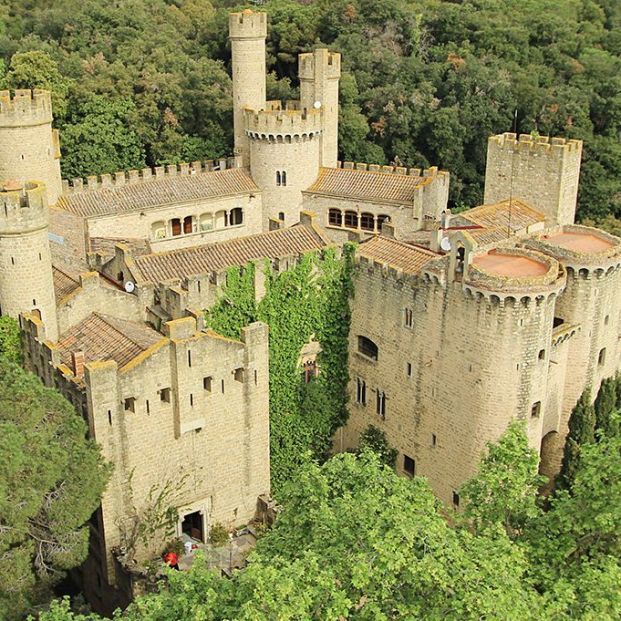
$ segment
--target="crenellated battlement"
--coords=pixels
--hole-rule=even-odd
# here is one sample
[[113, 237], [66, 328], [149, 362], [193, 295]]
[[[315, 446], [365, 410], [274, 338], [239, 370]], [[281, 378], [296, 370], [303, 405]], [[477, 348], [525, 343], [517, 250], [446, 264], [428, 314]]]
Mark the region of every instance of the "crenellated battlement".
[[423, 178], [429, 181], [423, 181], [423, 184], [432, 180], [436, 180], [444, 184], [448, 184], [450, 179], [450, 175], [448, 171], [440, 170], [435, 166], [426, 169], [416, 168], [409, 168], [400, 166], [372, 164], [347, 161], [337, 161], [336, 168], [393, 174], [400, 175], [405, 175]]
[[530, 154], [538, 154], [548, 156], [564, 156], [568, 154], [572, 154], [580, 155], [582, 148], [582, 141], [573, 139], [568, 139], [557, 137], [550, 138], [546, 136], [533, 137], [531, 134], [520, 134], [519, 136], [514, 133], [508, 132], [499, 135], [491, 136], [488, 141], [488, 148], [495, 148], [510, 149], [519, 153]]
[[40, 182], [28, 182], [24, 184], [8, 180], [2, 187], [0, 194], [0, 235], [14, 235], [26, 233], [42, 229], [48, 225], [49, 215], [45, 185]]
[[48, 124], [52, 122], [52, 109], [51, 94], [49, 91], [37, 89], [33, 90], [27, 89], [18, 89], [12, 97], [8, 90], [0, 90], [0, 127], [16, 127]]
[[299, 76], [301, 80], [314, 80], [318, 69], [325, 79], [338, 79], [341, 74], [341, 57], [340, 53], [332, 52], [324, 48], [319, 48], [313, 51], [315, 52], [299, 54]]
[[247, 9], [241, 12], [229, 14], [229, 37], [232, 39], [244, 39], [265, 38], [267, 35], [267, 14], [263, 12], [255, 12], [250, 9]]
[[63, 179], [63, 194], [80, 193], [86, 191], [98, 190], [104, 188], [113, 188], [142, 183], [179, 176], [184, 176], [210, 173], [235, 168], [240, 168], [242, 164], [240, 157], [230, 157], [217, 160], [197, 161], [189, 163], [174, 164], [139, 170], [121, 171], [111, 174], [103, 174], [99, 176], [90, 176], [85, 179], [77, 178], [70, 181]]
[[299, 141], [313, 138], [321, 133], [321, 114], [320, 110], [278, 109], [257, 111], [245, 110], [244, 118], [246, 135], [254, 139], [271, 140], [281, 140], [286, 139]]

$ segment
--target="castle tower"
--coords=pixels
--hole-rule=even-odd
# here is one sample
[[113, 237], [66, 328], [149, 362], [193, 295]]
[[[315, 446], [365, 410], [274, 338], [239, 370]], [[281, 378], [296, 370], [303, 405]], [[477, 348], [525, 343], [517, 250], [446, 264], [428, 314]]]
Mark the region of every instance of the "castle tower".
[[484, 204], [493, 204], [511, 197], [522, 200], [545, 214], [549, 224], [573, 224], [575, 216], [582, 147], [582, 141], [543, 137], [534, 138], [530, 135], [520, 135], [519, 140], [513, 132], [489, 137], [488, 145], [484, 200]]
[[0, 192], [0, 313], [17, 318], [22, 311], [38, 310], [45, 326], [47, 339], [55, 341], [58, 336], [55, 295], [54, 291], [51, 258], [48, 237], [48, 205], [45, 186], [40, 182], [6, 182]]
[[52, 107], [50, 91], [15, 90], [15, 95], [11, 97], [9, 91], [0, 91], [0, 179], [17, 179], [23, 183], [35, 179], [44, 183], [47, 191], [47, 200], [54, 205], [61, 193], [62, 186], [60, 168], [60, 152], [58, 131], [52, 129]]
[[281, 102], [266, 102], [269, 109], [258, 112], [245, 110], [245, 125], [250, 147], [250, 170], [255, 183], [261, 188], [263, 209], [263, 230], [269, 230], [269, 219], [279, 219], [286, 227], [298, 222], [302, 201], [302, 191], [306, 190], [316, 179], [319, 173], [320, 158], [321, 112], [315, 108], [299, 110], [299, 102], [289, 102], [285, 110], [281, 109]]
[[267, 18], [265, 13], [257, 13], [247, 9], [240, 13], [229, 13], [229, 37], [231, 41], [232, 59], [233, 98], [234, 124], [234, 140], [235, 154], [242, 156], [243, 165], [248, 167], [249, 148], [244, 125], [244, 110], [249, 109], [257, 111], [265, 108], [266, 94], [266, 60], [265, 41], [267, 34]]
[[301, 103], [302, 108], [313, 109], [316, 105], [322, 114], [322, 132], [320, 143], [321, 166], [328, 167], [335, 167], [338, 159], [338, 95], [341, 59], [340, 54], [331, 52], [323, 48], [310, 53], [299, 54], [299, 68]]

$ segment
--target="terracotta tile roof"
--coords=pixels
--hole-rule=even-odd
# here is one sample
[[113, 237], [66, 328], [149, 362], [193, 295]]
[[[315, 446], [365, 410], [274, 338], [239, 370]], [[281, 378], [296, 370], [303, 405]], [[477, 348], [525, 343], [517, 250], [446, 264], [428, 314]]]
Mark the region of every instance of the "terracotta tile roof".
[[163, 338], [161, 334], [143, 324], [120, 319], [97, 313], [92, 313], [81, 322], [71, 328], [62, 335], [58, 343], [61, 354], [61, 361], [70, 367], [72, 363], [71, 356], [72, 352], [79, 351], [84, 352], [86, 362], [101, 360], [115, 360], [121, 368], [138, 355]]
[[495, 204], [479, 206], [458, 215], [464, 219], [472, 223], [488, 229], [500, 229], [506, 232], [510, 229], [514, 233], [524, 229], [536, 223], [545, 221], [545, 216], [540, 212], [534, 209], [518, 199], [514, 199], [510, 201], [506, 200]]
[[413, 202], [416, 193], [416, 189], [425, 178], [418, 176], [352, 169], [330, 168], [321, 168], [317, 180], [306, 192], [345, 198], [407, 204]]
[[60, 198], [56, 206], [73, 213], [85, 217], [123, 213], [197, 200], [251, 193], [258, 193], [259, 189], [252, 179], [248, 171], [242, 168], [234, 168], [229, 170], [201, 173], [190, 175], [167, 176], [134, 183], [89, 190], [87, 189], [79, 193], [70, 193]]
[[148, 240], [133, 238], [115, 238], [93, 237], [90, 240], [90, 247], [92, 252], [96, 252], [105, 255], [115, 255], [115, 244], [123, 244], [129, 248], [133, 256], [139, 256], [149, 254], [151, 250]]
[[252, 260], [263, 258], [278, 258], [296, 255], [325, 247], [329, 242], [313, 227], [300, 224], [291, 227], [227, 241], [212, 243], [194, 247], [147, 255], [135, 258], [135, 269], [143, 280], [156, 283], [212, 271], [220, 271], [230, 266], [243, 265]]
[[415, 275], [419, 274], [423, 266], [429, 261], [439, 256], [431, 251], [385, 237], [378, 236], [370, 239], [360, 244], [357, 251], [359, 255], [372, 260], [376, 260]]
[[70, 275], [65, 271], [61, 269], [55, 264], [53, 267], [53, 284], [57, 303], [65, 297], [81, 286], [78, 280]]

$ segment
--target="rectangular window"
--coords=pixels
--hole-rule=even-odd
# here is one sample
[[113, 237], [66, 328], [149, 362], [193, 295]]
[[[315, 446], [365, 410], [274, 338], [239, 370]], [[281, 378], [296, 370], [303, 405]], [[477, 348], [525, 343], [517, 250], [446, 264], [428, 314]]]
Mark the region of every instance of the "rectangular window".
[[598, 365], [600, 366], [604, 365], [606, 358], [606, 348], [604, 348], [600, 350], [598, 357]]
[[171, 388], [164, 388], [159, 390], [160, 398], [162, 402], [170, 403], [171, 392]]
[[107, 411], [109, 425], [112, 425], [112, 411], [110, 410]]
[[242, 383], [244, 382], [244, 369], [240, 367], [234, 370], [234, 377], [235, 381]]
[[126, 398], [124, 401], [124, 407], [125, 411], [128, 411], [135, 412], [135, 403], [136, 399], [133, 397], [129, 397], [131, 398]]
[[383, 419], [385, 419], [386, 413], [386, 397], [385, 392], [378, 390], [376, 392], [376, 413]]
[[357, 385], [356, 402], [362, 405], [366, 405], [366, 383], [362, 378], [357, 378]]
[[460, 498], [459, 494], [455, 491], [453, 491], [452, 497], [452, 501], [455, 508], [458, 508], [460, 503]]
[[189, 396], [190, 407], [193, 407], [194, 403], [193, 402], [193, 395], [191, 392]]
[[532, 405], [531, 412], [531, 417], [536, 418], [540, 417], [541, 407], [541, 403], [542, 402], [538, 401]]
[[192, 365], [192, 361], [191, 350], [188, 350], [187, 354], [188, 360], [188, 366], [191, 367]]
[[408, 362], [406, 366], [406, 372], [408, 377], [411, 377], [412, 375], [412, 364]]
[[407, 455], [404, 455], [404, 460], [403, 465], [404, 471], [407, 475], [411, 476], [415, 476], [415, 460]]
[[203, 387], [205, 391], [210, 392], [212, 391], [212, 378], [213, 377], [209, 376], [203, 378]]
[[149, 414], [150, 414], [150, 407], [149, 400], [146, 400], [146, 413]]
[[225, 383], [223, 378], [221, 381], [221, 391], [224, 395], [225, 389]]
[[437, 445], [437, 438], [436, 434], [432, 434], [432, 447], [438, 446]]
[[414, 327], [413, 326], [413, 310], [409, 308], [405, 308], [404, 311], [404, 319], [405, 327], [410, 328]]

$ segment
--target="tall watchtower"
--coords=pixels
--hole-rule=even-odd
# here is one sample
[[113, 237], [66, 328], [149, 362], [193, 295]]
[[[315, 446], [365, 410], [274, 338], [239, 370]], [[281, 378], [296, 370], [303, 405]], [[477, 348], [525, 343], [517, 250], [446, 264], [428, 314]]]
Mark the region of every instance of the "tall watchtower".
[[338, 94], [341, 71], [341, 54], [330, 52], [324, 48], [320, 48], [311, 53], [299, 54], [299, 70], [301, 107], [309, 110], [315, 108], [320, 110], [321, 114], [322, 131], [320, 141], [320, 165], [326, 167], [336, 167], [338, 157], [338, 107], [339, 99]]
[[231, 41], [232, 59], [233, 100], [234, 122], [234, 139], [235, 153], [241, 155], [244, 167], [249, 165], [249, 147], [244, 125], [244, 109], [250, 109], [256, 111], [264, 109], [266, 101], [266, 56], [265, 41], [267, 34], [267, 14], [246, 9], [242, 12], [229, 14], [229, 36]]
[[48, 204], [45, 185], [40, 182], [28, 182], [24, 184], [16, 181], [4, 182], [0, 192], [0, 313], [17, 318], [21, 312], [38, 310], [46, 329], [46, 338], [56, 341], [58, 337], [58, 330], [51, 258], [48, 237]]
[[489, 137], [488, 145], [484, 200], [484, 204], [493, 204], [513, 197], [521, 199], [545, 214], [546, 218], [550, 224], [574, 224], [583, 141], [543, 137], [534, 138], [530, 135], [523, 134], [518, 137], [513, 132]]
[[47, 190], [47, 199], [50, 204], [55, 204], [62, 191], [60, 167], [60, 152], [58, 131], [52, 129], [52, 110], [51, 95], [49, 91], [16, 90], [13, 98], [8, 91], [0, 91], [0, 179], [17, 179], [23, 183], [33, 179], [43, 182]]

